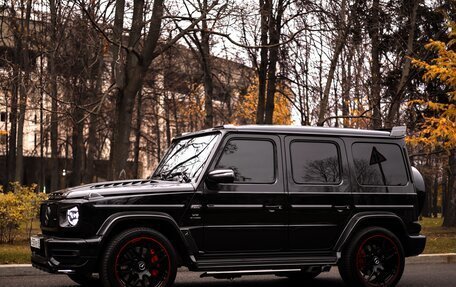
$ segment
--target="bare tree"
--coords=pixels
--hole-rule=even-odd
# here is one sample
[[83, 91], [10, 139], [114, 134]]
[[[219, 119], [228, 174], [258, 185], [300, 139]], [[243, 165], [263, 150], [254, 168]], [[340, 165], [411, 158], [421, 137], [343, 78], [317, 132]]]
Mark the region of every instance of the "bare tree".
[[[164, 0], [157, 0], [153, 2], [152, 9], [148, 11], [148, 3], [143, 0], [134, 1], [131, 25], [125, 34], [115, 34], [125, 29], [123, 20], [125, 13], [125, 4], [123, 0], [116, 1], [115, 20], [113, 31], [117, 31], [114, 35], [115, 39], [110, 39], [111, 44], [120, 51], [115, 59], [114, 70], [115, 81], [117, 90], [114, 129], [111, 141], [111, 165], [108, 177], [112, 179], [116, 179], [121, 171], [125, 169], [130, 149], [130, 138], [132, 114], [135, 101], [137, 95], [141, 89], [143, 81], [149, 67], [154, 59], [175, 43], [198, 24], [205, 17], [207, 13], [203, 12], [200, 17], [191, 20], [191, 23], [187, 27], [165, 43], [159, 45], [159, 40], [161, 35], [163, 18], [165, 10], [165, 5]], [[219, 2], [215, 1], [208, 7], [207, 11], [211, 11]], [[143, 15], [149, 15], [149, 19], [145, 20]]]

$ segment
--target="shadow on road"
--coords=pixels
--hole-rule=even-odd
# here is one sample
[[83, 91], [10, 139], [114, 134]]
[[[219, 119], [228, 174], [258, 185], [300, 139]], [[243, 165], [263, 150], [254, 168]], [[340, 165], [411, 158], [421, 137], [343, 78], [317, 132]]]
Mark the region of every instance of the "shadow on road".
[[279, 279], [269, 279], [265, 280], [259, 279], [253, 279], [231, 280], [209, 281], [205, 282], [200, 279], [200, 281], [190, 282], [181, 283], [177, 281], [174, 286], [177, 287], [187, 287], [196, 286], [200, 287], [204, 286], [211, 287], [226, 287], [230, 286], [245, 287], [259, 287], [257, 286], [266, 287], [300, 287], [304, 286], [309, 287], [346, 287], [343, 282], [339, 279], [327, 278], [317, 278], [313, 280], [309, 281], [301, 281], [301, 282], [278, 278]]

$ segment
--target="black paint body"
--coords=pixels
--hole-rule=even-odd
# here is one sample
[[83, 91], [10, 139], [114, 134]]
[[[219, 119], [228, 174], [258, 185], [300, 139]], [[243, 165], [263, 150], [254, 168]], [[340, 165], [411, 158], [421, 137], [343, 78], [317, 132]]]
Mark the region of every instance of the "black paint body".
[[[87, 185], [53, 193], [50, 199], [41, 205], [41, 249], [32, 248], [32, 262], [35, 267], [51, 272], [98, 271], [99, 259], [107, 243], [123, 230], [135, 227], [148, 227], [159, 231], [169, 238], [179, 255], [179, 263], [195, 271], [254, 270], [273, 268], [302, 268], [308, 266], [325, 266], [337, 264], [342, 248], [358, 230], [367, 226], [381, 226], [394, 232], [402, 242], [406, 256], [418, 255], [424, 250], [425, 237], [419, 234], [421, 228], [418, 223], [419, 205], [412, 171], [406, 154], [404, 138], [392, 136], [388, 132], [322, 128], [253, 126], [235, 127], [226, 126], [187, 135], [174, 140], [213, 133], [221, 134], [199, 176], [190, 182], [155, 180], [121, 181]], [[214, 170], [226, 144], [232, 139], [241, 140], [263, 140], [271, 143], [274, 150], [274, 181], [269, 183], [226, 183], [215, 185], [208, 184], [206, 179], [208, 172]], [[355, 142], [393, 144], [399, 146], [402, 153], [407, 183], [400, 186], [362, 186], [357, 181], [352, 147]], [[332, 144], [337, 147], [339, 171], [336, 184], [298, 184], [292, 175], [293, 156], [290, 152], [290, 143], [300, 141]], [[64, 216], [65, 209], [77, 205], [80, 212], [79, 223], [74, 227], [59, 227], [59, 217]]]

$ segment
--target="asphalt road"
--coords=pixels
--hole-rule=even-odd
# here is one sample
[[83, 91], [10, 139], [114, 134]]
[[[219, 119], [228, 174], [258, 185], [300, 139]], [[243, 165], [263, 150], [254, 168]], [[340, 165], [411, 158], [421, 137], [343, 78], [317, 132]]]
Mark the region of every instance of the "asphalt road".
[[[456, 264], [408, 264], [403, 277], [398, 286], [403, 287], [452, 287], [456, 286]], [[186, 271], [178, 272], [175, 287], [226, 287], [230, 286], [243, 287], [255, 287], [253, 286], [269, 287], [305, 286], [303, 284], [297, 284], [283, 278], [272, 276], [247, 276], [232, 280], [221, 280], [209, 278], [199, 278], [200, 274]], [[30, 267], [23, 267], [9, 268], [0, 268], [0, 287], [50, 287], [79, 286], [64, 275], [58, 275], [48, 274], [34, 269]], [[310, 283], [305, 285], [307, 287], [339, 287], [346, 286], [340, 278], [336, 267], [329, 272], [322, 274]]]

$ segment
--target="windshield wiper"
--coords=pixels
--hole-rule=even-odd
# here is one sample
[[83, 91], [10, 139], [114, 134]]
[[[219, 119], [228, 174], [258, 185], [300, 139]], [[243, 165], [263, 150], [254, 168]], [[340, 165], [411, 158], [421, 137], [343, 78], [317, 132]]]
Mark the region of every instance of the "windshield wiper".
[[171, 173], [164, 174], [160, 174], [160, 178], [163, 180], [167, 180], [175, 177], [178, 176], [180, 177], [179, 181], [183, 181], [187, 183], [191, 181], [191, 180], [187, 173], [187, 170], [182, 170], [184, 171], [180, 171]]

